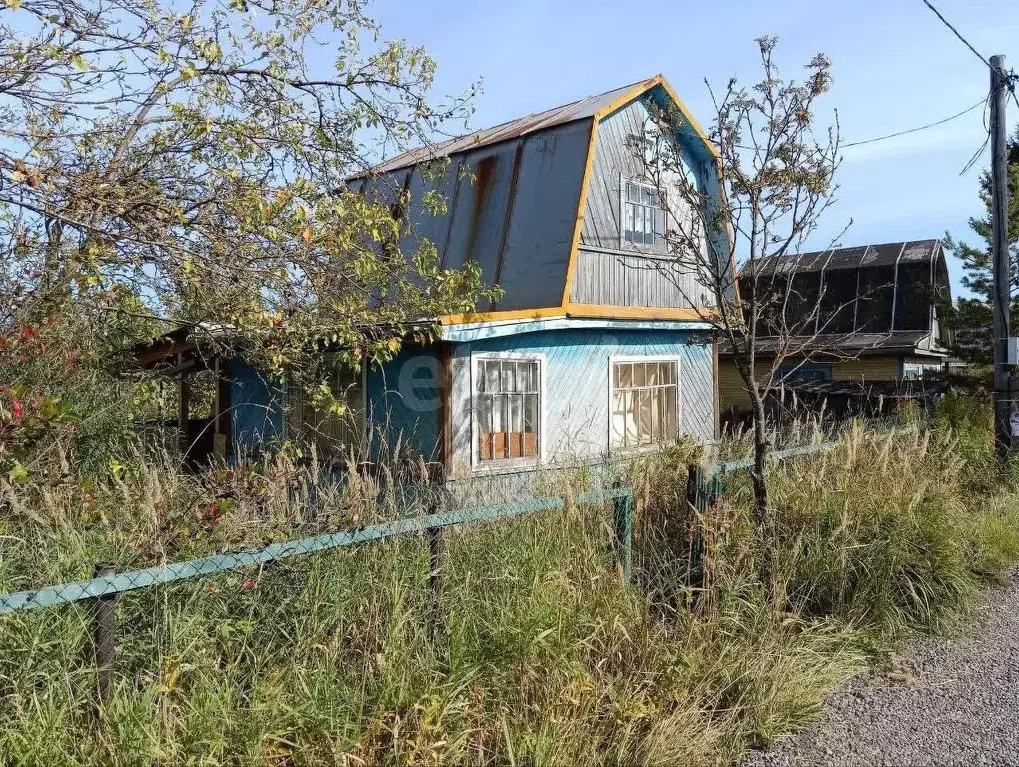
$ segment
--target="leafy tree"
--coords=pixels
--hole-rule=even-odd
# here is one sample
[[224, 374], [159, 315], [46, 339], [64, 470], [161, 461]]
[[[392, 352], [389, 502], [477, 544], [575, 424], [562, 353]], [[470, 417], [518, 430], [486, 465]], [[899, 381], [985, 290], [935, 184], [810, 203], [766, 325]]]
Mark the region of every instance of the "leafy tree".
[[[173, 0], [0, 0], [0, 337], [19, 338], [19, 328], [56, 327], [69, 315], [79, 320], [73, 335], [102, 339], [120, 349], [153, 336], [153, 321], [171, 319], [199, 333], [229, 325], [231, 340], [272, 370], [311, 364], [313, 350], [325, 343], [347, 350], [349, 359], [395, 354], [410, 327], [428, 334], [436, 316], [472, 310], [482, 291], [478, 269], [442, 270], [434, 246], [404, 236], [405, 193], [375, 184], [369, 196], [353, 192], [345, 183], [391, 153], [448, 134], [470, 115], [475, 86], [438, 104], [428, 100], [436, 65], [424, 50], [400, 41], [385, 42], [361, 0]], [[117, 356], [100, 353], [88, 358], [113, 369]], [[430, 191], [422, 202], [441, 210], [443, 199]], [[0, 373], [0, 400], [6, 387], [19, 382]], [[215, 346], [224, 335], [210, 332], [205, 342]]]
[[[961, 283], [975, 294], [972, 298], [959, 297], [954, 307], [947, 307], [946, 318], [954, 330], [956, 351], [960, 357], [971, 362], [993, 364], [992, 332], [993, 328], [992, 222], [992, 183], [990, 173], [986, 170], [980, 178], [980, 198], [986, 210], [984, 217], [969, 219], [969, 227], [982, 243], [978, 247], [956, 239], [946, 233], [945, 246], [962, 262], [965, 274]], [[1009, 198], [1008, 203], [1009, 255], [1011, 265], [1011, 328], [1019, 327], [1019, 302], [1015, 299], [1019, 291], [1019, 129], [1008, 139], [1007, 150]]]

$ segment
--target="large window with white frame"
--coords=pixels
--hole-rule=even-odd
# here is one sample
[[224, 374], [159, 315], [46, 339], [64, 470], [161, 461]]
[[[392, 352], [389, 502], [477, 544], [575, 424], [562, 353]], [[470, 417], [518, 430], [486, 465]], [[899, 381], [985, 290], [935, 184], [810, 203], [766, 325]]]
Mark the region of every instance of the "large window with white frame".
[[666, 226], [665, 212], [661, 203], [661, 194], [655, 186], [637, 181], [625, 180], [623, 186], [622, 225], [622, 235], [625, 241], [644, 246], [660, 246], [664, 244]]
[[616, 449], [638, 448], [673, 441], [677, 438], [680, 402], [679, 360], [675, 358], [628, 358], [610, 360], [611, 448]]
[[475, 458], [479, 464], [516, 459], [537, 459], [540, 455], [541, 383], [542, 367], [540, 358], [479, 357], [474, 359], [475, 373], [474, 409], [476, 428]]

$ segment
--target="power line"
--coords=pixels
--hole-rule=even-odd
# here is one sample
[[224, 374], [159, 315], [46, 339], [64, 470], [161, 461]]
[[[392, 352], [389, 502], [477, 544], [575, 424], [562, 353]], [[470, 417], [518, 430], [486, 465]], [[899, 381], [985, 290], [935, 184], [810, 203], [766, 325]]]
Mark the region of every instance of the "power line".
[[960, 176], [964, 175], [973, 167], [983, 154], [987, 147], [990, 141], [990, 133], [988, 135], [974, 154], [960, 172]]
[[955, 35], [960, 41], [964, 43], [971, 52], [980, 60], [983, 65], [990, 67], [988, 59], [978, 52], [975, 48], [941, 13], [929, 0], [922, 0], [925, 4]]
[[941, 125], [958, 118], [986, 104], [986, 97], [959, 112], [937, 121], [916, 127], [864, 140], [844, 144], [840, 145], [842, 149], [868, 144], [909, 134], [929, 129]]

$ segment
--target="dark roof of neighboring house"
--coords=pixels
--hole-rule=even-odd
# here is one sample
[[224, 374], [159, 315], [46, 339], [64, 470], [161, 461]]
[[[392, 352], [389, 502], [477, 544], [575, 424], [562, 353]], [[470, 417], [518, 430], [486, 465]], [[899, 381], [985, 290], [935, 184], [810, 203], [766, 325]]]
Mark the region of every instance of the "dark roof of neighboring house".
[[[945, 354], [952, 339], [935, 319], [936, 294], [950, 300], [950, 284], [943, 245], [939, 239], [928, 239], [833, 249], [759, 260], [752, 266], [746, 263], [740, 271], [740, 293], [747, 297], [755, 283], [758, 287], [757, 295], [770, 306], [761, 306], [763, 320], [772, 326], [771, 333], [781, 333], [781, 327], [791, 328], [799, 335], [758, 339], [758, 348], [764, 355], [775, 354], [785, 348], [787, 353], [818, 353], [825, 351], [846, 356], [875, 353], [912, 350], [918, 353]], [[722, 346], [722, 354], [733, 353]]]
[[516, 138], [555, 126], [593, 117], [603, 109], [646, 81], [640, 81], [628, 85], [529, 115], [445, 141], [406, 151], [382, 163], [373, 169], [373, 173], [386, 173], [421, 163]]
[[[842, 270], [853, 270], [863, 267], [888, 266], [907, 263], [935, 263], [940, 255], [943, 260], [942, 243], [937, 239], [922, 240], [847, 247], [760, 259], [753, 266], [758, 272], [765, 274], [775, 270], [797, 273]], [[741, 271], [742, 277], [751, 265], [746, 263]]]
[[[757, 339], [756, 347], [758, 352], [769, 355], [785, 348], [785, 353], [792, 355], [799, 354], [830, 352], [832, 356], [837, 356], [841, 353], [850, 356], [883, 353], [889, 353], [895, 351], [926, 351], [940, 356], [948, 351], [935, 345], [930, 331], [918, 331], [900, 331], [885, 333], [866, 333], [824, 334], [813, 337], [788, 337], [762, 336]], [[732, 353], [728, 344], [723, 344], [719, 351], [724, 354]]]

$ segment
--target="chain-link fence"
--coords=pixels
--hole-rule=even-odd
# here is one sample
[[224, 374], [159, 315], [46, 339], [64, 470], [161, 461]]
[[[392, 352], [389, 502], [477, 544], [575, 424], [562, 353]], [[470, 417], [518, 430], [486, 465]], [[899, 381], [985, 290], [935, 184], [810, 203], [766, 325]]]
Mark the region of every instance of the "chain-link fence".
[[[411, 684], [399, 670], [399, 657], [435, 657], [438, 670], [466, 646], [512, 655], [512, 643], [535, 640], [516, 631], [529, 623], [518, 616], [546, 611], [534, 625], [554, 625], [560, 604], [578, 597], [573, 583], [593, 579], [609, 590], [625, 588], [634, 568], [634, 491], [629, 487], [609, 487], [572, 496], [554, 496], [414, 516], [127, 572], [100, 564], [91, 579], [0, 595], [0, 688], [11, 711], [30, 712], [33, 721], [60, 723], [48, 738], [42, 725], [32, 727], [23, 747], [36, 760], [49, 749], [74, 747], [60, 730], [86, 713], [118, 706], [120, 724], [159, 715], [164, 741], [183, 744], [161, 756], [150, 749], [137, 754], [139, 763], [170, 763], [187, 749], [188, 738], [218, 736], [202, 706], [237, 706], [236, 695], [260, 701], [271, 687], [282, 711], [262, 712], [274, 722], [320, 696], [332, 726], [347, 714], [349, 701], [392, 693], [365, 689], [361, 678], [386, 679], [388, 684]], [[723, 491], [724, 474], [749, 467], [747, 460], [690, 469], [685, 497], [698, 514], [705, 513]], [[824, 443], [774, 453], [778, 460], [834, 449], [838, 443]], [[699, 546], [695, 541], [690, 567], [696, 571]], [[94, 750], [82, 751], [78, 759], [96, 758]], [[499, 612], [517, 617], [500, 624]], [[349, 669], [366, 669], [346, 679]], [[127, 741], [115, 747], [127, 753]]]

